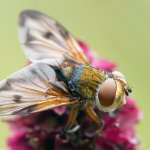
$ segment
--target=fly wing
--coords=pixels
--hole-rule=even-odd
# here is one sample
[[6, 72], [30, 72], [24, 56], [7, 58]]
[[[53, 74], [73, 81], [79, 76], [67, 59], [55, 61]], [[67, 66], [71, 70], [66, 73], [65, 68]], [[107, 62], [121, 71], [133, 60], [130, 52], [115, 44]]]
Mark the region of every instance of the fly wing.
[[89, 63], [86, 57], [83, 53], [75, 38], [59, 23], [57, 21], [38, 11], [32, 10], [25, 10], [20, 14], [19, 21], [19, 37], [24, 51], [27, 57], [33, 62], [43, 62], [52, 65], [57, 65], [65, 63], [63, 62], [76, 63], [87, 64]]
[[38, 64], [32, 64], [11, 75], [7, 78], [1, 81], [0, 84], [0, 115], [21, 114], [26, 114], [41, 111], [60, 106], [67, 105], [75, 103], [75, 100], [74, 102], [70, 101], [70, 95], [65, 84], [62, 82], [57, 80], [55, 72], [49, 65], [40, 63], [36, 63]]

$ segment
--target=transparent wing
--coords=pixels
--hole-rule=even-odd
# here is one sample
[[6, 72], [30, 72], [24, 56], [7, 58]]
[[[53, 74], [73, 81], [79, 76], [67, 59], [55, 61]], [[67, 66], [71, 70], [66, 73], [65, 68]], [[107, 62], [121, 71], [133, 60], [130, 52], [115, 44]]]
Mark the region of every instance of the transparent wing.
[[41, 111], [52, 108], [60, 106], [67, 105], [75, 103], [75, 100], [74, 102], [70, 101], [70, 96], [68, 91], [67, 88], [63, 82], [61, 82], [57, 81], [56, 75], [54, 70], [48, 65], [40, 63], [36, 63], [38, 64], [34, 64], [30, 65], [23, 69], [11, 75], [7, 78], [6, 79], [1, 81], [0, 84], [0, 115], [19, 114], [26, 114]]
[[42, 13], [38, 11], [32, 10], [25, 10], [20, 14], [19, 21], [19, 37], [23, 48], [25, 53], [29, 59], [33, 62], [43, 62], [52, 65], [56, 65], [68, 62], [70, 63], [71, 62], [75, 63], [76, 62], [80, 63], [85, 64], [89, 63], [86, 57], [83, 53], [82, 50], [73, 36], [59, 23], [55, 20]]

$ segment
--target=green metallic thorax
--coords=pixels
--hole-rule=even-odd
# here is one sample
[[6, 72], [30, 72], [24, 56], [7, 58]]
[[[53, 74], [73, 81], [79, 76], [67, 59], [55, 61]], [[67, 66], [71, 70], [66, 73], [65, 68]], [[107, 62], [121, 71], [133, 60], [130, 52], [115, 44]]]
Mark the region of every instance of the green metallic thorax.
[[86, 65], [78, 65], [80, 66], [72, 67], [66, 67], [62, 69], [63, 76], [64, 76], [72, 88], [71, 90], [76, 93], [83, 97], [83, 98], [93, 100], [95, 99], [95, 94], [98, 87], [103, 81], [105, 77], [104, 73], [100, 72], [102, 71], [97, 70], [94, 68], [90, 66]]

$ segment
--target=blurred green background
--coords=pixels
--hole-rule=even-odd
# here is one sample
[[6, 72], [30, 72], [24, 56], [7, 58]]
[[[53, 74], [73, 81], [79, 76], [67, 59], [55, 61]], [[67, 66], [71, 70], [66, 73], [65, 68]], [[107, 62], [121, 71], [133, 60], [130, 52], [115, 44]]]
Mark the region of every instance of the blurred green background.
[[[91, 49], [96, 50], [100, 57], [107, 58], [118, 63], [119, 70], [125, 74], [129, 83], [133, 88], [133, 92], [131, 96], [135, 98], [140, 108], [144, 114], [144, 120], [137, 126], [138, 135], [146, 145], [150, 142], [150, 133], [149, 129], [150, 123], [150, 105], [149, 101], [150, 95], [149, 96], [150, 82], [150, 19], [150, 0], [87, 0], [25, 0], [6, 0], [4, 1], [0, 0], [0, 79], [3, 79], [11, 73], [16, 71], [24, 66], [26, 59], [21, 49], [17, 34], [17, 17], [20, 11], [30, 8], [31, 9], [37, 9], [46, 13], [58, 20], [77, 37], [85, 40], [90, 45]], [[9, 132], [6, 126], [3, 122], [0, 122], [0, 150], [4, 149], [6, 137], [8, 136]]]

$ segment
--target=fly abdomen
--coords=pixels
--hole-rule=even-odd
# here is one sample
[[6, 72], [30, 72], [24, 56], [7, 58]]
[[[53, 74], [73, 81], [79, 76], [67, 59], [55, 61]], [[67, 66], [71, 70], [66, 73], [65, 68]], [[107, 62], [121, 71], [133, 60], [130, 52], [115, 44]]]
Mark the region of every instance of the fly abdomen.
[[73, 67], [68, 67], [60, 68], [54, 67], [53, 69], [55, 70], [57, 78], [59, 81], [65, 81], [63, 82], [68, 83], [70, 80], [72, 76], [74, 70]]

